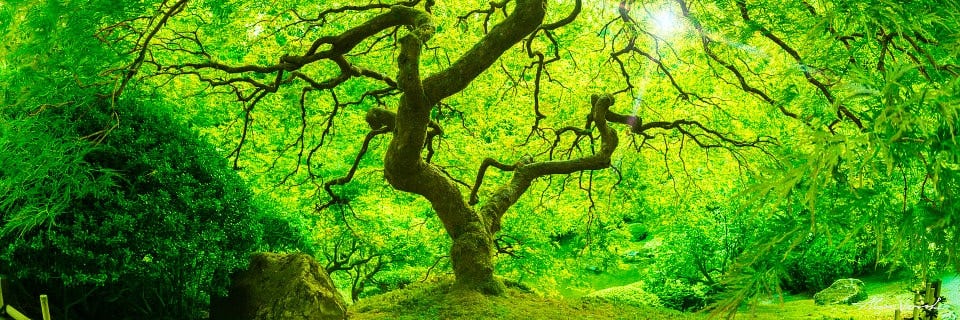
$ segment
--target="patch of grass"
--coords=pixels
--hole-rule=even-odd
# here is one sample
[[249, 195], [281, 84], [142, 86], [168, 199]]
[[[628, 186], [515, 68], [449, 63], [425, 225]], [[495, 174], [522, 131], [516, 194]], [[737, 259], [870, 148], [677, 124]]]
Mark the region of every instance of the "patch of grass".
[[788, 319], [812, 319], [821, 320], [846, 319], [860, 320], [893, 319], [895, 311], [899, 308], [905, 316], [909, 316], [912, 306], [911, 302], [913, 295], [909, 290], [912, 280], [903, 276], [890, 277], [885, 274], [877, 274], [861, 278], [864, 282], [867, 299], [863, 301], [849, 305], [829, 305], [821, 306], [815, 305], [812, 299], [812, 293], [785, 296], [782, 303], [778, 301], [768, 301], [745, 307], [740, 310], [734, 319], [757, 319], [761, 320]]
[[503, 296], [488, 296], [474, 292], [455, 289], [450, 278], [436, 282], [413, 285], [404, 289], [364, 299], [349, 308], [349, 319], [518, 319], [528, 320], [537, 319], [705, 319], [704, 315], [688, 314], [663, 308], [635, 306], [593, 299], [576, 299], [553, 297], [545, 297], [510, 286]]

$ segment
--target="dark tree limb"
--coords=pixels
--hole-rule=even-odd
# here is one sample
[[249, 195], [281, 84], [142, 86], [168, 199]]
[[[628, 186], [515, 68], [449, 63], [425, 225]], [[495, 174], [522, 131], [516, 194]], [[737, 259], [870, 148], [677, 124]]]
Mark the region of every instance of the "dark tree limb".
[[[113, 93], [113, 100], [117, 99], [122, 93], [130, 81], [139, 71], [146, 58], [151, 41], [164, 26], [166, 25], [170, 18], [179, 13], [186, 7], [188, 0], [179, 0], [171, 5], [161, 16], [159, 20], [148, 33], [141, 34], [142, 38], [137, 41], [138, 44], [142, 44], [137, 52], [137, 55], [133, 62], [125, 68], [124, 74], [121, 82], [119, 86]], [[169, 0], [165, 0], [159, 8], [164, 8]]]
[[319, 207], [320, 211], [332, 205], [341, 204], [348, 200], [338, 195], [332, 190], [332, 186], [340, 186], [351, 182], [355, 174], [359, 167], [360, 162], [367, 152], [370, 142], [377, 136], [390, 132], [393, 129], [386, 127], [382, 127], [377, 129], [373, 129], [365, 136], [360, 150], [356, 156], [348, 172], [345, 176], [336, 178], [328, 181], [323, 184], [324, 189], [331, 199], [325, 204]]
[[510, 15], [494, 27], [479, 41], [448, 68], [423, 80], [424, 93], [432, 105], [447, 97], [461, 91], [481, 73], [494, 63], [507, 50], [539, 27], [545, 15], [545, 4], [540, 0], [517, 0], [516, 8]]
[[[739, 10], [741, 18], [746, 22], [751, 24], [757, 27], [760, 34], [774, 43], [794, 59], [795, 62], [800, 66], [806, 80], [811, 84], [817, 88], [830, 104], [836, 104], [836, 99], [827, 85], [815, 78], [811, 72], [811, 67], [806, 64], [797, 51], [766, 27], [751, 19], [746, 4], [743, 0], [737, 0], [736, 4]], [[860, 130], [864, 129], [862, 122], [856, 115], [843, 105], [837, 105], [838, 111], [838, 119], [845, 117], [853, 122]]]
[[675, 0], [680, 5], [683, 16], [689, 19], [700, 37], [702, 46], [705, 52], [710, 59], [718, 63], [725, 69], [734, 75], [740, 88], [746, 92], [755, 95], [767, 103], [775, 107], [784, 115], [795, 119], [799, 119], [798, 115], [788, 110], [782, 105], [768, 95], [767, 93], [748, 83], [742, 71], [731, 63], [723, 59], [712, 49], [711, 45], [713, 41], [707, 34], [703, 26], [695, 18], [691, 17], [691, 13], [685, 0]]
[[[533, 180], [548, 175], [557, 175], [574, 173], [580, 171], [605, 169], [610, 166], [610, 157], [618, 145], [618, 139], [614, 130], [607, 125], [606, 114], [609, 108], [614, 103], [614, 99], [611, 95], [595, 96], [591, 98], [592, 106], [590, 117], [600, 134], [602, 146], [599, 153], [579, 159], [532, 162], [516, 166], [510, 183], [497, 189], [481, 207], [479, 211], [488, 223], [488, 228], [492, 234], [500, 230], [500, 220], [510, 206], [516, 203], [519, 198], [530, 186]], [[478, 188], [479, 184], [474, 188]]]
[[471, 190], [469, 203], [470, 205], [474, 205], [478, 203], [479, 199], [477, 194], [482, 183], [487, 169], [492, 166], [499, 169], [503, 171], [514, 171], [517, 166], [528, 164], [521, 162], [515, 165], [509, 165], [501, 163], [491, 158], [485, 158], [482, 162], [479, 169], [474, 186]]

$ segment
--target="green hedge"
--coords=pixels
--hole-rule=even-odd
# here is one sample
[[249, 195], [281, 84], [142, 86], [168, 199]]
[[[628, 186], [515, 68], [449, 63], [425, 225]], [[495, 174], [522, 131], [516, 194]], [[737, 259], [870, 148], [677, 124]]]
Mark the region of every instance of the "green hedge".
[[[302, 233], [287, 220], [264, 210], [218, 152], [193, 132], [176, 123], [162, 108], [141, 106], [140, 102], [113, 107], [99, 99], [87, 105], [67, 105], [33, 114], [6, 115], [0, 130], [0, 191], [0, 245], [0, 274], [12, 279], [21, 291], [34, 296], [42, 292], [50, 295], [57, 318], [112, 319], [166, 318], [177, 319], [204, 318], [210, 295], [225, 293], [230, 272], [246, 264], [248, 252], [277, 249], [296, 250], [307, 246]], [[98, 144], [97, 133], [107, 133]]]

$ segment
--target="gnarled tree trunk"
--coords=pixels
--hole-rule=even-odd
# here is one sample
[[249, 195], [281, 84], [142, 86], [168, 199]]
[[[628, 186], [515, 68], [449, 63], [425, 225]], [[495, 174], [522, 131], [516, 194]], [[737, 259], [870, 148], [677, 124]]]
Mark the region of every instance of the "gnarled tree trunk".
[[497, 294], [503, 292], [503, 285], [493, 277], [493, 241], [491, 223], [486, 220], [464, 200], [464, 194], [439, 169], [423, 160], [422, 155], [426, 142], [430, 111], [439, 101], [464, 89], [468, 84], [493, 63], [507, 50], [539, 27], [545, 14], [545, 4], [543, 0], [517, 0], [515, 10], [447, 69], [424, 79], [419, 75], [419, 61], [422, 45], [432, 35], [433, 27], [427, 14], [422, 12], [415, 20], [412, 31], [401, 39], [401, 51], [397, 60], [399, 68], [398, 85], [403, 93], [396, 115], [394, 135], [385, 157], [385, 178], [396, 189], [421, 195], [431, 203], [453, 242], [450, 255], [458, 285], [491, 294]]

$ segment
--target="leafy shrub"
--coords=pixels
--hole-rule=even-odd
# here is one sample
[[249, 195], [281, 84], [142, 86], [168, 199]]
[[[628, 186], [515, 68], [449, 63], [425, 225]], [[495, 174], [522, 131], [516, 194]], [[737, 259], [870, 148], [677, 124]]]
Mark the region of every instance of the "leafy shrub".
[[873, 243], [869, 240], [859, 241], [848, 241], [844, 243], [841, 238], [830, 241], [827, 237], [819, 237], [814, 239], [810, 239], [803, 247], [795, 249], [790, 253], [786, 262], [790, 278], [785, 280], [785, 289], [796, 292], [805, 291], [818, 291], [828, 287], [837, 279], [846, 278], [862, 273], [866, 267], [874, 263], [875, 254], [866, 251], [861, 243]]
[[638, 282], [628, 285], [609, 288], [593, 292], [585, 296], [585, 298], [592, 299], [598, 299], [623, 304], [640, 307], [647, 306], [661, 306], [662, 304], [658, 296], [645, 291], [643, 282]]
[[649, 234], [649, 229], [645, 224], [639, 223], [633, 223], [626, 225], [629, 231], [631, 236], [631, 241], [636, 242], [646, 240]]
[[[58, 318], [160, 318], [181, 319], [202, 318], [211, 294], [225, 294], [230, 272], [247, 264], [247, 253], [268, 248], [272, 241], [262, 241], [266, 229], [272, 238], [289, 239], [298, 246], [305, 243], [286, 220], [272, 216], [250, 200], [252, 196], [238, 175], [229, 169], [224, 159], [209, 145], [165, 115], [163, 108], [136, 105], [111, 107], [99, 101], [85, 106], [66, 106], [19, 118], [18, 130], [3, 129], [0, 145], [19, 147], [0, 156], [0, 175], [5, 192], [0, 197], [3, 231], [0, 235], [0, 272], [32, 294], [49, 293]], [[47, 199], [47, 207], [38, 199]]]
[[693, 311], [701, 309], [711, 302], [709, 296], [714, 293], [710, 286], [700, 283], [692, 284], [686, 281], [679, 279], [666, 279], [656, 283], [648, 283], [647, 288], [649, 292], [657, 296], [664, 307], [682, 311]]

